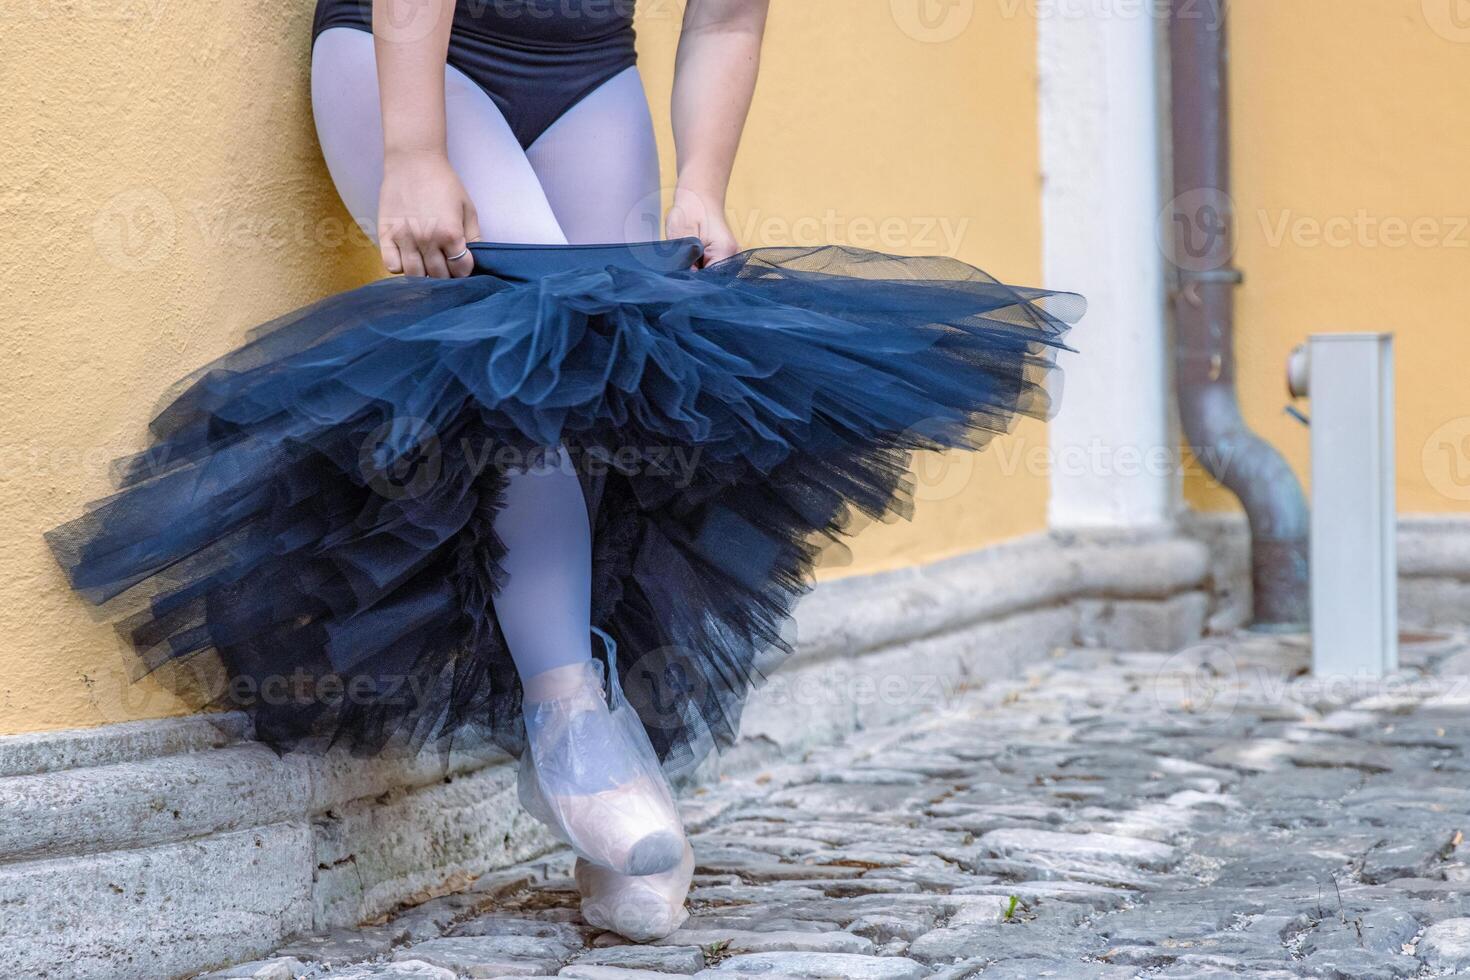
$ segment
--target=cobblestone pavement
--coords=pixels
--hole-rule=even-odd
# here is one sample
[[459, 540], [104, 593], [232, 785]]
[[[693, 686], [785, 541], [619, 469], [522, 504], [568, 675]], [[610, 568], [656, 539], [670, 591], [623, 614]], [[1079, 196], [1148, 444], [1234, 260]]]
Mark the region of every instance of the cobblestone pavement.
[[482, 878], [471, 892], [439, 898], [378, 926], [296, 941], [271, 960], [214, 976], [393, 980], [556, 975], [587, 980], [646, 980], [660, 976], [844, 978], [1198, 978], [1231, 976], [1391, 978], [1470, 974], [1470, 792], [1470, 652], [1450, 641], [1410, 645], [1407, 668], [1391, 682], [1372, 686], [1319, 682], [1305, 675], [1306, 651], [1300, 643], [1247, 637], [1174, 655], [1061, 650], [1014, 681], [957, 692], [909, 725], [866, 731], [801, 761], [721, 783], [690, 798], [687, 811], [700, 864], [687, 927], [659, 946], [634, 946], [581, 925], [564, 855]]

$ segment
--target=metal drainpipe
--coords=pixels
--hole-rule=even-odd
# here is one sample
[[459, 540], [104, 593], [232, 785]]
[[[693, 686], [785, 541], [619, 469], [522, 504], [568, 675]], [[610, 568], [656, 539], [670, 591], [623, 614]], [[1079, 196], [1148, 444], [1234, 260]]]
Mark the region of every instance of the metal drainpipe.
[[1308, 509], [1299, 481], [1280, 453], [1244, 425], [1236, 393], [1233, 343], [1234, 289], [1242, 279], [1232, 262], [1233, 205], [1230, 196], [1230, 148], [1227, 91], [1228, 68], [1224, 0], [1170, 0], [1170, 34], [1174, 193], [1174, 248], [1178, 282], [1172, 298], [1176, 331], [1176, 367], [1179, 411], [1185, 436], [1206, 470], [1239, 498], [1250, 523], [1254, 627], [1272, 629], [1304, 628], [1308, 618]]

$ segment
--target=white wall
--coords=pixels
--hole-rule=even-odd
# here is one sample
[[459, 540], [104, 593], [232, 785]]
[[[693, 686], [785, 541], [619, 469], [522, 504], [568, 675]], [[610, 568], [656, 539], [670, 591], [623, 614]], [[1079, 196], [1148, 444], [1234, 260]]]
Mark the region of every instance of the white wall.
[[1045, 285], [1084, 293], [1090, 311], [1070, 337], [1079, 354], [1063, 356], [1065, 377], [1061, 411], [1051, 427], [1052, 461], [1050, 524], [1062, 528], [1154, 526], [1171, 520], [1178, 495], [1178, 469], [1172, 423], [1168, 333], [1165, 315], [1165, 257], [1158, 244], [1157, 223], [1162, 207], [1164, 106], [1167, 101], [1159, 70], [1167, 22], [1150, 4], [1045, 4], [1038, 13]]

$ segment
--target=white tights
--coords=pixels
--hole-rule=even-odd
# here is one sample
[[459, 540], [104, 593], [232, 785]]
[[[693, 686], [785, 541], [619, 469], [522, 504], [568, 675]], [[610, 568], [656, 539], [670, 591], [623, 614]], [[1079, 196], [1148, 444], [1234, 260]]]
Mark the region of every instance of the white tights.
[[[515, 243], [584, 244], [653, 240], [660, 237], [659, 168], [651, 117], [637, 68], [630, 68], [609, 80], [564, 114], [527, 151], [522, 149], [496, 105], [467, 75], [447, 66], [445, 84], [449, 160], [476, 206], [484, 240]], [[351, 28], [331, 28], [319, 35], [312, 54], [312, 99], [317, 132], [331, 176], [350, 213], [369, 234], [374, 234], [383, 165], [382, 127], [373, 40], [367, 32]]]
[[[609, 80], [559, 118], [529, 149], [522, 149], [496, 104], [464, 73], [448, 65], [445, 78], [448, 151], [451, 163], [476, 207], [483, 240], [508, 243], [581, 244], [650, 240], [660, 237], [659, 168], [650, 114], [638, 72], [632, 67]], [[591, 539], [585, 498], [563, 452], [560, 464], [512, 474], [495, 530], [507, 547], [506, 582], [493, 602], [522, 681], [556, 668], [591, 659], [590, 622]], [[375, 236], [379, 189], [383, 175], [383, 138], [373, 37], [352, 27], [323, 31], [314, 45], [312, 65], [312, 102], [318, 136], [330, 174], [347, 209], [364, 230]]]
[[[495, 530], [507, 548], [506, 579], [493, 602], [527, 695], [528, 768], [523, 761], [522, 797], [538, 802], [536, 813], [579, 852], [576, 870], [586, 922], [644, 942], [670, 934], [687, 916], [683, 908], [694, 865], [674, 805], [640, 724], [605, 710], [590, 647], [591, 536], [585, 498], [562, 450], [558, 464], [511, 475]], [[651, 119], [638, 72], [631, 68], [608, 81], [559, 119], [525, 151], [492, 100], [461, 71], [446, 67], [448, 157], [477, 210], [483, 239], [508, 243], [583, 244], [647, 240], [661, 238], [659, 172]], [[383, 168], [382, 131], [373, 40], [366, 32], [339, 27], [322, 32], [313, 51], [312, 100], [319, 140], [331, 175], [353, 218], [372, 235], [375, 231]]]

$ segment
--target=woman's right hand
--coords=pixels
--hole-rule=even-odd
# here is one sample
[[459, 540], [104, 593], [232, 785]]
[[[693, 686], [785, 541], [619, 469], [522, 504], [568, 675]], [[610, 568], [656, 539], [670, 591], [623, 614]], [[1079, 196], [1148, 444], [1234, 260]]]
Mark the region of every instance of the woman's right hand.
[[466, 253], [467, 242], [478, 240], [480, 232], [475, 208], [445, 153], [436, 151], [389, 153], [385, 158], [378, 213], [378, 238], [384, 263], [389, 273], [438, 278], [468, 277], [474, 266], [473, 257]]

